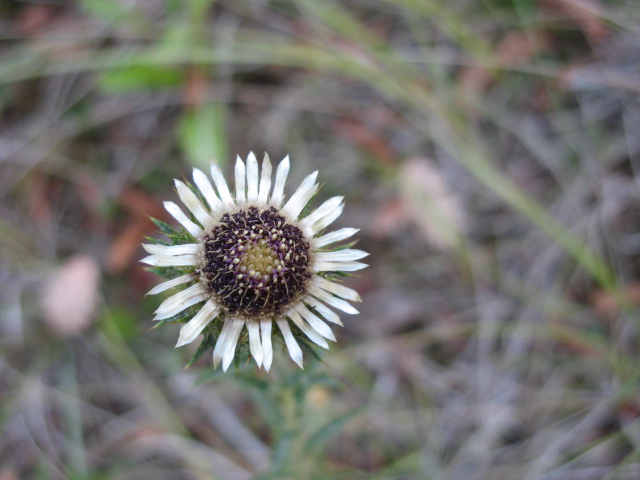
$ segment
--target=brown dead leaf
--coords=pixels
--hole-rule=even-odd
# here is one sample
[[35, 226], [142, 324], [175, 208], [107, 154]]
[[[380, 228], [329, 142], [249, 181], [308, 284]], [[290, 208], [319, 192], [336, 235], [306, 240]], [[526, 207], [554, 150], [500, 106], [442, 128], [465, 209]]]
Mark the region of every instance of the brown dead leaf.
[[88, 209], [92, 214], [99, 212], [105, 203], [105, 196], [103, 188], [98, 181], [84, 170], [80, 170], [73, 175], [75, 186], [81, 199]]
[[26, 7], [22, 10], [16, 25], [16, 29], [23, 35], [28, 37], [36, 35], [52, 21], [50, 20], [54, 17], [55, 11], [51, 6], [42, 4], [37, 4]]
[[636, 399], [631, 399], [626, 399], [619, 404], [618, 411], [620, 417], [624, 425], [630, 425], [631, 423], [635, 423], [640, 416], [640, 402]]
[[122, 273], [132, 263], [146, 235], [154, 231], [156, 227], [148, 217], [157, 218], [161, 220], [168, 220], [167, 215], [159, 200], [134, 187], [130, 187], [124, 190], [119, 199], [119, 204], [127, 211], [129, 215], [124, 227], [113, 240], [106, 255], [105, 268], [110, 273]]
[[147, 216], [154, 216], [159, 215], [165, 217], [167, 217], [160, 201], [136, 187], [129, 187], [124, 189], [118, 200], [119, 204], [129, 212], [134, 215]]
[[209, 78], [203, 69], [199, 67], [193, 66], [187, 70], [187, 75], [184, 93], [184, 103], [188, 109], [195, 109], [200, 108], [207, 99], [209, 92]]
[[621, 293], [621, 299], [617, 299], [610, 293], [602, 289], [596, 289], [591, 294], [590, 299], [597, 313], [601, 316], [607, 318], [611, 318], [617, 315], [620, 311], [621, 301], [636, 306], [640, 305], [640, 282], [628, 284]]
[[36, 168], [28, 177], [26, 186], [27, 192], [25, 199], [28, 213], [31, 219], [41, 224], [50, 224], [53, 218], [52, 202], [51, 193], [52, 187], [48, 177]]
[[[496, 59], [497, 67], [502, 68], [516, 67], [527, 63], [537, 54], [548, 49], [549, 43], [547, 36], [543, 32], [529, 33], [519, 30], [515, 30], [508, 33], [501, 39], [496, 48]], [[461, 93], [466, 96], [475, 97], [486, 91], [493, 84], [495, 72], [484, 66], [476, 63], [462, 69], [459, 79], [459, 88]]]
[[534, 33], [529, 33], [519, 30], [508, 32], [500, 42], [497, 49], [499, 63], [504, 66], [516, 66], [526, 64], [535, 55], [549, 48], [549, 41], [546, 35], [542, 32]]
[[436, 166], [429, 160], [425, 158], [416, 158], [407, 161], [401, 166], [399, 179], [402, 196], [412, 220], [418, 225], [426, 240], [439, 250], [456, 249], [460, 244], [464, 221], [464, 215], [456, 195], [451, 190], [446, 180]]
[[131, 217], [125, 224], [121, 232], [115, 237], [110, 246], [105, 261], [105, 268], [109, 273], [116, 274], [125, 271], [132, 262], [142, 242], [147, 234], [154, 230], [155, 226], [151, 221], [145, 218], [135, 217]]
[[601, 88], [604, 87], [615, 89], [625, 89], [634, 92], [640, 92], [640, 80], [637, 75], [629, 74], [617, 68], [597, 67], [586, 65], [572, 65], [561, 71], [558, 77], [559, 88], [568, 89]]
[[379, 134], [366, 125], [362, 123], [350, 120], [340, 120], [334, 123], [333, 129], [337, 134], [347, 139], [384, 163], [390, 165], [394, 164], [397, 157], [394, 150], [389, 145]]
[[18, 480], [18, 472], [14, 469], [10, 467], [6, 467], [1, 470], [0, 471], [0, 480]]
[[596, 45], [610, 36], [610, 29], [605, 21], [602, 9], [597, 3], [591, 0], [540, 0], [543, 7], [553, 10], [558, 10], [569, 16], [572, 19], [582, 28], [584, 34], [592, 45]]
[[[74, 56], [91, 55], [94, 47], [84, 39], [95, 37], [96, 25], [95, 21], [88, 17], [82, 15], [81, 9], [67, 8], [61, 8], [49, 5], [33, 5], [27, 9], [20, 21], [21, 32], [29, 40], [29, 44], [37, 50], [47, 55], [51, 61], [58, 59], [66, 61]], [[43, 3], [56, 3], [54, 2], [39, 2]]]
[[68, 259], [55, 273], [49, 280], [43, 292], [42, 303], [44, 318], [51, 329], [60, 335], [66, 337], [77, 336], [92, 323], [93, 315], [97, 300], [100, 275], [100, 269], [96, 260], [91, 256], [84, 254], [79, 254]]
[[405, 200], [401, 197], [397, 197], [389, 200], [379, 207], [374, 218], [372, 228], [373, 233], [380, 236], [391, 236], [396, 231], [409, 223], [410, 217]]

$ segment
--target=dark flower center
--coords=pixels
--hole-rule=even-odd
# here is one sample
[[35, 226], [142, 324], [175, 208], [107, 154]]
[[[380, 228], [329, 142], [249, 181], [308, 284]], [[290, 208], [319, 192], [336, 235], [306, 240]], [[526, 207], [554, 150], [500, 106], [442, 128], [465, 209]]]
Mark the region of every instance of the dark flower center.
[[198, 272], [203, 282], [221, 306], [225, 307], [227, 312], [257, 318], [280, 314], [285, 307], [300, 297], [305, 291], [306, 284], [311, 275], [309, 267], [309, 245], [300, 229], [290, 223], [273, 207], [262, 211], [254, 206], [233, 214], [224, 214], [220, 222], [204, 238], [204, 261]]

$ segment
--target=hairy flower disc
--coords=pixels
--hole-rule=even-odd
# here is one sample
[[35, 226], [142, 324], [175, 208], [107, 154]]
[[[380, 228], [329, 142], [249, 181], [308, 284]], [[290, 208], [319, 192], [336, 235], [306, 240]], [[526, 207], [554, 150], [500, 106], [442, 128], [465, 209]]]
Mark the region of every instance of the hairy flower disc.
[[262, 211], [253, 206], [233, 214], [225, 213], [220, 223], [204, 236], [204, 261], [198, 273], [206, 286], [228, 313], [243, 315], [248, 319], [268, 318], [279, 314], [302, 294], [310, 277], [310, 246], [299, 227], [291, 224], [273, 207]]
[[182, 289], [162, 302], [155, 313], [155, 320], [166, 322], [184, 322], [176, 347], [187, 344], [206, 332], [202, 346], [207, 347], [214, 337], [213, 363], [227, 370], [236, 356], [237, 343], [248, 341], [250, 352], [257, 365], [269, 370], [273, 357], [272, 338], [281, 337], [291, 357], [301, 368], [303, 363], [300, 341], [328, 348], [327, 340], [336, 340], [327, 322], [343, 325], [333, 308], [348, 314], [359, 313], [350, 303], [360, 301], [357, 292], [335, 281], [336, 272], [353, 272], [367, 266], [357, 261], [367, 256], [366, 252], [350, 248], [332, 249], [331, 245], [349, 238], [359, 230], [347, 227], [325, 234], [324, 230], [341, 215], [344, 206], [342, 197], [330, 198], [306, 216], [301, 216], [311, 199], [318, 191], [317, 172], [308, 175], [289, 198], [284, 192], [290, 165], [288, 156], [280, 162], [274, 175], [269, 157], [265, 155], [261, 169], [254, 154], [250, 153], [245, 164], [238, 156], [235, 166], [235, 188], [233, 194], [218, 165], [211, 165], [211, 175], [215, 188], [205, 173], [197, 169], [193, 171], [194, 188], [175, 180], [176, 190], [189, 215], [173, 202], [165, 202], [165, 208], [185, 230], [176, 233], [167, 225], [162, 226], [173, 241], [173, 245], [151, 244], [142, 245], [150, 255], [141, 261], [159, 269], [171, 279], [154, 287], [149, 293], [156, 294], [174, 288]]

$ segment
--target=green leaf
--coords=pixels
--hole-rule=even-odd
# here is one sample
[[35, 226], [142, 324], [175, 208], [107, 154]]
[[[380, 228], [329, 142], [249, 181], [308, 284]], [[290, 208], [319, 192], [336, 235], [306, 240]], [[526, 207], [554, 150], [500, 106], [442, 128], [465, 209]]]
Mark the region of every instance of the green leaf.
[[217, 340], [215, 335], [211, 332], [206, 332], [199, 346], [194, 354], [187, 364], [187, 368], [190, 367], [200, 359], [209, 348], [214, 348]]
[[185, 230], [183, 230], [169, 237], [173, 241], [173, 245], [186, 244], [194, 243], [195, 241], [194, 237], [189, 233]]
[[[174, 245], [194, 243], [195, 241], [194, 237], [190, 233], [183, 229], [179, 230], [174, 229], [164, 222], [161, 221], [154, 218], [150, 218], [154, 223], [159, 228], [160, 232], [168, 237], [171, 241], [170, 245]], [[156, 243], [165, 244], [157, 240], [153, 242]], [[152, 240], [147, 237], [150, 242], [154, 240]]]
[[204, 170], [208, 169], [211, 159], [223, 160], [227, 155], [227, 146], [225, 138], [225, 113], [224, 106], [219, 103], [204, 104], [198, 109], [185, 112], [178, 127], [178, 141], [181, 148], [191, 165]]
[[168, 243], [159, 239], [153, 237], [145, 236], [145, 241], [152, 244], [167, 246], [172, 245]]
[[90, 16], [110, 20], [115, 19], [128, 13], [126, 8], [119, 2], [114, 0], [81, 0], [81, 6]]
[[169, 236], [173, 235], [177, 233], [176, 230], [175, 230], [166, 223], [160, 220], [151, 217], [151, 221], [159, 228], [160, 232], [168, 236]]
[[191, 273], [195, 270], [193, 267], [150, 267], [152, 266], [144, 268], [148, 271], [163, 278], [172, 279], [187, 273]]
[[320, 190], [323, 186], [325, 184], [323, 184], [319, 186], [318, 190], [309, 200], [305, 205], [301, 211], [299, 215], [299, 218], [304, 218], [311, 214], [314, 209], [315, 205], [315, 201], [318, 194]]
[[124, 340], [130, 340], [136, 337], [138, 333], [139, 322], [137, 318], [133, 315], [131, 311], [123, 307], [116, 306], [110, 309], [109, 314], [111, 318], [111, 324], [117, 331]]
[[185, 78], [184, 72], [181, 68], [138, 65], [134, 65], [127, 68], [109, 71], [101, 74], [98, 80], [98, 85], [104, 93], [119, 94], [143, 89], [152, 90], [175, 87], [183, 83]]
[[323, 362], [321, 358], [316, 351], [312, 346], [312, 345], [308, 340], [307, 341], [306, 336], [299, 335], [297, 340], [300, 346], [303, 351], [317, 359], [319, 362]]
[[313, 450], [321, 447], [329, 441], [333, 437], [338, 434], [344, 425], [351, 419], [358, 416], [364, 409], [359, 408], [340, 416], [339, 416], [330, 422], [324, 425], [307, 440], [305, 447], [305, 451]]

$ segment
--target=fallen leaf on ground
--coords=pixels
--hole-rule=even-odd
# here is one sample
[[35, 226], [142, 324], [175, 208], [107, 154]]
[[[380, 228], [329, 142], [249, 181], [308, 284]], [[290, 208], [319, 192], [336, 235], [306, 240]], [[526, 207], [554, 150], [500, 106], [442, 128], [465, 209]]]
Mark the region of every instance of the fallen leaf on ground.
[[[537, 54], [548, 49], [549, 41], [546, 35], [542, 32], [532, 33], [516, 30], [508, 33], [502, 38], [496, 47], [496, 54], [495, 58], [496, 68], [512, 68], [526, 64]], [[465, 96], [476, 97], [485, 92], [493, 83], [495, 79], [495, 70], [475, 62], [463, 68], [459, 77], [459, 91]]]
[[382, 162], [389, 165], [394, 164], [397, 157], [394, 151], [380, 134], [368, 126], [359, 122], [348, 120], [339, 120], [334, 125], [333, 130], [339, 135], [349, 140]]
[[145, 237], [157, 229], [149, 217], [153, 217], [162, 220], [168, 220], [167, 215], [159, 201], [151, 196], [135, 188], [131, 187], [124, 190], [119, 199], [119, 204], [130, 214], [123, 227], [115, 237], [109, 247], [105, 261], [105, 269], [110, 273], [120, 273], [127, 269], [130, 264], [132, 264]]
[[374, 217], [372, 228], [373, 233], [380, 236], [391, 236], [401, 228], [410, 222], [410, 216], [407, 210], [407, 206], [403, 198], [399, 197], [395, 197], [388, 200], [382, 205], [378, 209]]
[[100, 275], [100, 269], [96, 260], [89, 255], [79, 254], [68, 259], [54, 274], [49, 280], [43, 292], [42, 303], [44, 318], [49, 327], [58, 334], [66, 337], [77, 336], [92, 323], [97, 300]]
[[464, 223], [464, 215], [456, 195], [451, 190], [446, 180], [438, 169], [427, 158], [417, 158], [406, 161], [401, 167], [399, 180], [402, 196], [412, 220], [417, 224], [427, 241], [440, 250], [454, 249], [459, 246]]
[[51, 6], [45, 5], [32, 5], [27, 7], [26, 7], [21, 11], [17, 22], [16, 23], [16, 30], [20, 33], [27, 36], [35, 36], [45, 28], [51, 21], [55, 14], [54, 10]]
[[593, 1], [589, 0], [541, 0], [541, 3], [548, 8], [560, 11], [567, 15], [578, 24], [591, 44], [595, 45], [607, 38], [610, 34], [610, 29], [604, 17], [604, 13], [600, 5]]
[[625, 286], [620, 293], [620, 297], [616, 298], [609, 292], [603, 289], [597, 289], [592, 292], [590, 299], [597, 313], [604, 317], [610, 318], [619, 314], [621, 309], [621, 302], [636, 306], [640, 305], [640, 282], [635, 282]]

